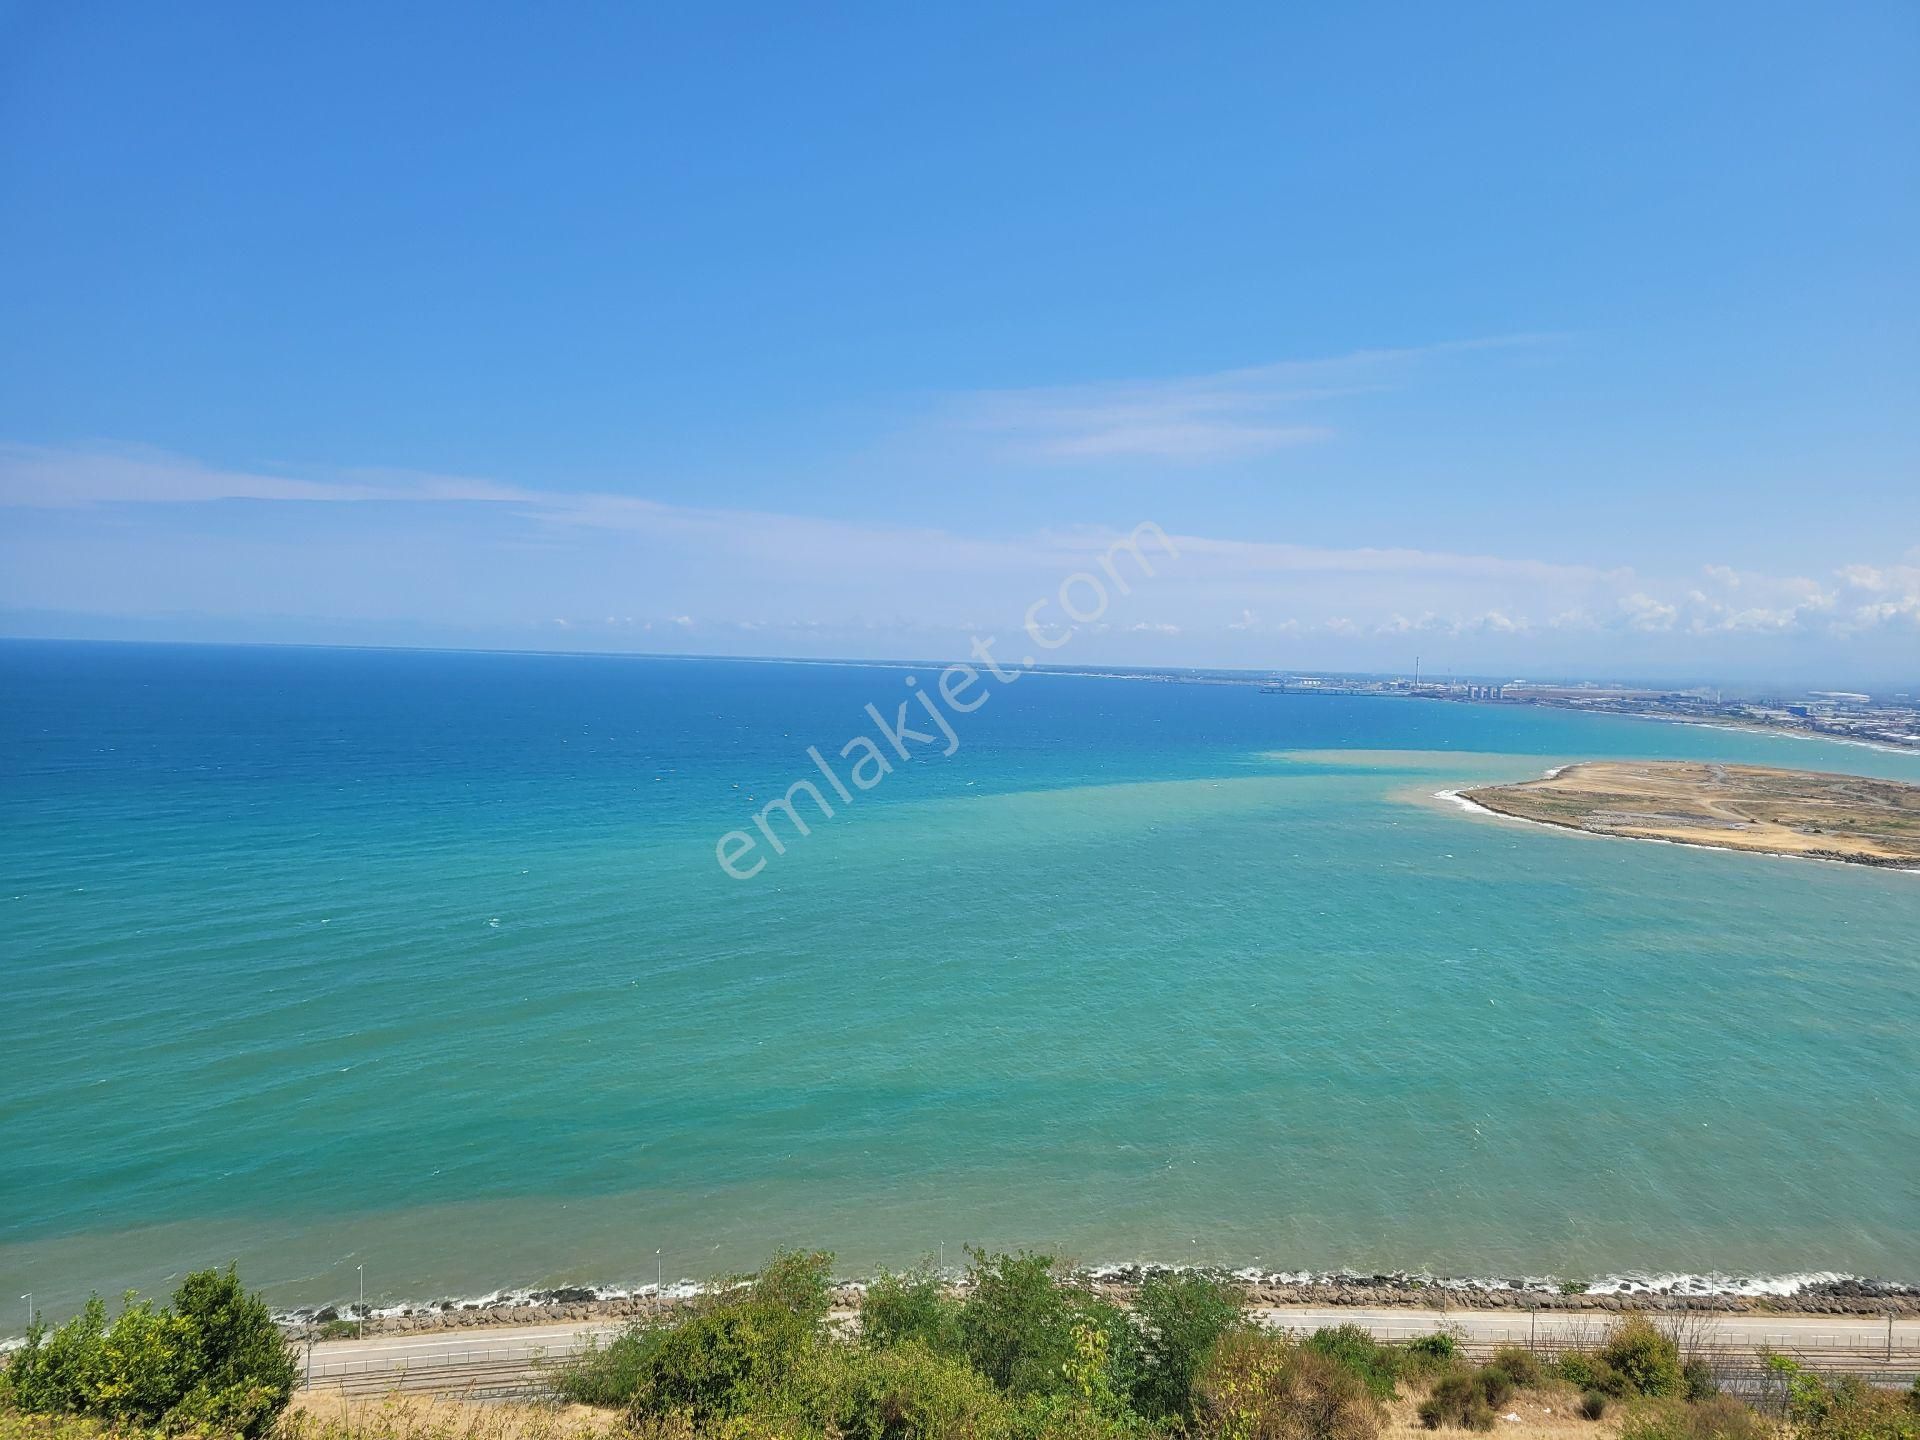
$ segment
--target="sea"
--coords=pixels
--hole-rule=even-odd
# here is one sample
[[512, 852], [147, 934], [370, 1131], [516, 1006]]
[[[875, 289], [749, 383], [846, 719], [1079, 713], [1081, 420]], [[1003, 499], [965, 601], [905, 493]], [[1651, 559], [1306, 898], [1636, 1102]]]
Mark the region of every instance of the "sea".
[[[1591, 757], [1716, 759], [1920, 780], [1920, 754], [1659, 721], [1392, 697], [1264, 693], [1255, 684], [1037, 673], [985, 675], [934, 723], [940, 667], [416, 651], [6, 642], [0, 645], [0, 1333], [21, 1329], [25, 1298], [56, 1319], [92, 1293], [164, 1292], [190, 1269], [231, 1262], [277, 1306], [424, 1302], [529, 1286], [669, 1284], [749, 1268], [780, 1246], [832, 1249], [838, 1274], [961, 1260], [964, 1246], [1037, 1249], [1069, 1260], [1476, 1277], [1718, 1277], [1735, 1287], [1818, 1273], [1920, 1282], [1920, 874], [1594, 837], [1469, 813], [1438, 795]], [[799, 828], [764, 805], [797, 783]]]

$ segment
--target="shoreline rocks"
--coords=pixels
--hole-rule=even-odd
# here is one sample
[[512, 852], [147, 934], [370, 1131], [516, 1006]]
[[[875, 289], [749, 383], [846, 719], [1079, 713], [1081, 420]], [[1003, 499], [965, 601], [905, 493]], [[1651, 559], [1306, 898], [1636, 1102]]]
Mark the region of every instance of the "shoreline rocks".
[[[1597, 1316], [1629, 1312], [1685, 1312], [1733, 1314], [1920, 1316], [1920, 1288], [1888, 1282], [1841, 1279], [1809, 1283], [1786, 1295], [1680, 1290], [1649, 1285], [1604, 1292], [1568, 1291], [1520, 1281], [1489, 1283], [1434, 1281], [1410, 1276], [1324, 1277], [1308, 1280], [1209, 1271], [1214, 1277], [1239, 1289], [1250, 1307], [1396, 1308], [1434, 1311], [1491, 1310], [1586, 1312]], [[647, 1319], [687, 1305], [694, 1296], [683, 1286], [661, 1299], [652, 1294], [606, 1294], [595, 1287], [572, 1286], [477, 1301], [443, 1301], [408, 1308], [400, 1314], [368, 1315], [364, 1329], [371, 1336], [539, 1324], [600, 1323]], [[1110, 1266], [1080, 1275], [1082, 1282], [1125, 1303], [1149, 1275], [1173, 1273], [1158, 1266]], [[326, 1321], [353, 1318], [354, 1306], [296, 1310], [278, 1318], [295, 1337]], [[859, 1282], [841, 1281], [830, 1292], [835, 1309], [857, 1310], [865, 1287]], [[965, 1285], [956, 1282], [950, 1290], [964, 1294]]]

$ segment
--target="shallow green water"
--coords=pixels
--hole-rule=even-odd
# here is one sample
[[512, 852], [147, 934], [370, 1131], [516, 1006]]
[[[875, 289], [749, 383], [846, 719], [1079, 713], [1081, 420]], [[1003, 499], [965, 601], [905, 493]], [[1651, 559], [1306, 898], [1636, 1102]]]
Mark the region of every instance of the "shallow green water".
[[1920, 778], [1920, 758], [1795, 740], [1557, 713], [1405, 701], [1259, 695], [1254, 689], [1027, 676], [960, 721], [957, 754], [918, 756], [743, 885], [719, 872], [713, 842], [869, 722], [861, 705], [902, 695], [900, 671], [692, 662], [172, 648], [3, 646], [0, 1041], [0, 1295], [33, 1290], [47, 1310], [231, 1257], [280, 1304], [348, 1297], [363, 1263], [371, 1299], [429, 1298], [515, 1284], [707, 1275], [788, 1242], [832, 1246], [848, 1271], [977, 1243], [1048, 1246], [1087, 1261], [1138, 1259], [1463, 1274], [1832, 1271], [1920, 1279], [1920, 876], [1577, 836], [1462, 814], [1432, 792], [1593, 755], [1713, 757]]

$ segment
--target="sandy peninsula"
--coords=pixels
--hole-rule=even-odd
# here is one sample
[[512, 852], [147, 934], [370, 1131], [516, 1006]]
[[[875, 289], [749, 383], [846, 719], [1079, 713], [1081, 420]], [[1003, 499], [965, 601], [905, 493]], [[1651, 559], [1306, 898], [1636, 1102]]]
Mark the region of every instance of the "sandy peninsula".
[[1499, 814], [1609, 836], [1658, 840], [1736, 850], [1900, 868], [1920, 868], [1920, 786], [1842, 774], [1692, 762], [1593, 762], [1571, 764], [1537, 780], [1459, 791], [1459, 798]]

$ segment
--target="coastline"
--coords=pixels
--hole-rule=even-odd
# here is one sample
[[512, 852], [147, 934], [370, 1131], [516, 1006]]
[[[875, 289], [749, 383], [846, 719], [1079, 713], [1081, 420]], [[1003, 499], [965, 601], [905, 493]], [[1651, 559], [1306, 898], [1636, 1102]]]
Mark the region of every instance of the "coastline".
[[1732, 719], [1705, 720], [1651, 711], [1594, 711], [1571, 705], [1556, 705], [1537, 701], [1542, 707], [1588, 714], [1611, 714], [1620, 718], [1643, 720], [1744, 734], [1813, 741], [1852, 746], [1893, 754], [1920, 755], [1920, 744], [1898, 744], [1830, 734], [1822, 731], [1756, 723], [1745, 723]]
[[[1076, 1269], [1075, 1280], [1124, 1301], [1150, 1276], [1198, 1272], [1237, 1287], [1250, 1307], [1319, 1306], [1364, 1308], [1589, 1313], [1596, 1317], [1625, 1312], [1683, 1311], [1725, 1315], [1836, 1316], [1920, 1316], [1920, 1287], [1824, 1271], [1772, 1276], [1625, 1274], [1598, 1278], [1579, 1290], [1550, 1277], [1502, 1278], [1437, 1277], [1403, 1273], [1366, 1275], [1116, 1263]], [[473, 1299], [368, 1307], [364, 1330], [369, 1335], [407, 1334], [556, 1322], [641, 1320], [672, 1310], [707, 1292], [710, 1286], [682, 1281], [631, 1287], [589, 1285], [495, 1291]], [[351, 1304], [276, 1312], [275, 1319], [292, 1332], [354, 1317]], [[835, 1306], [857, 1309], [868, 1281], [842, 1278], [832, 1285]], [[965, 1291], [964, 1275], [949, 1269], [942, 1277], [956, 1294]]]

